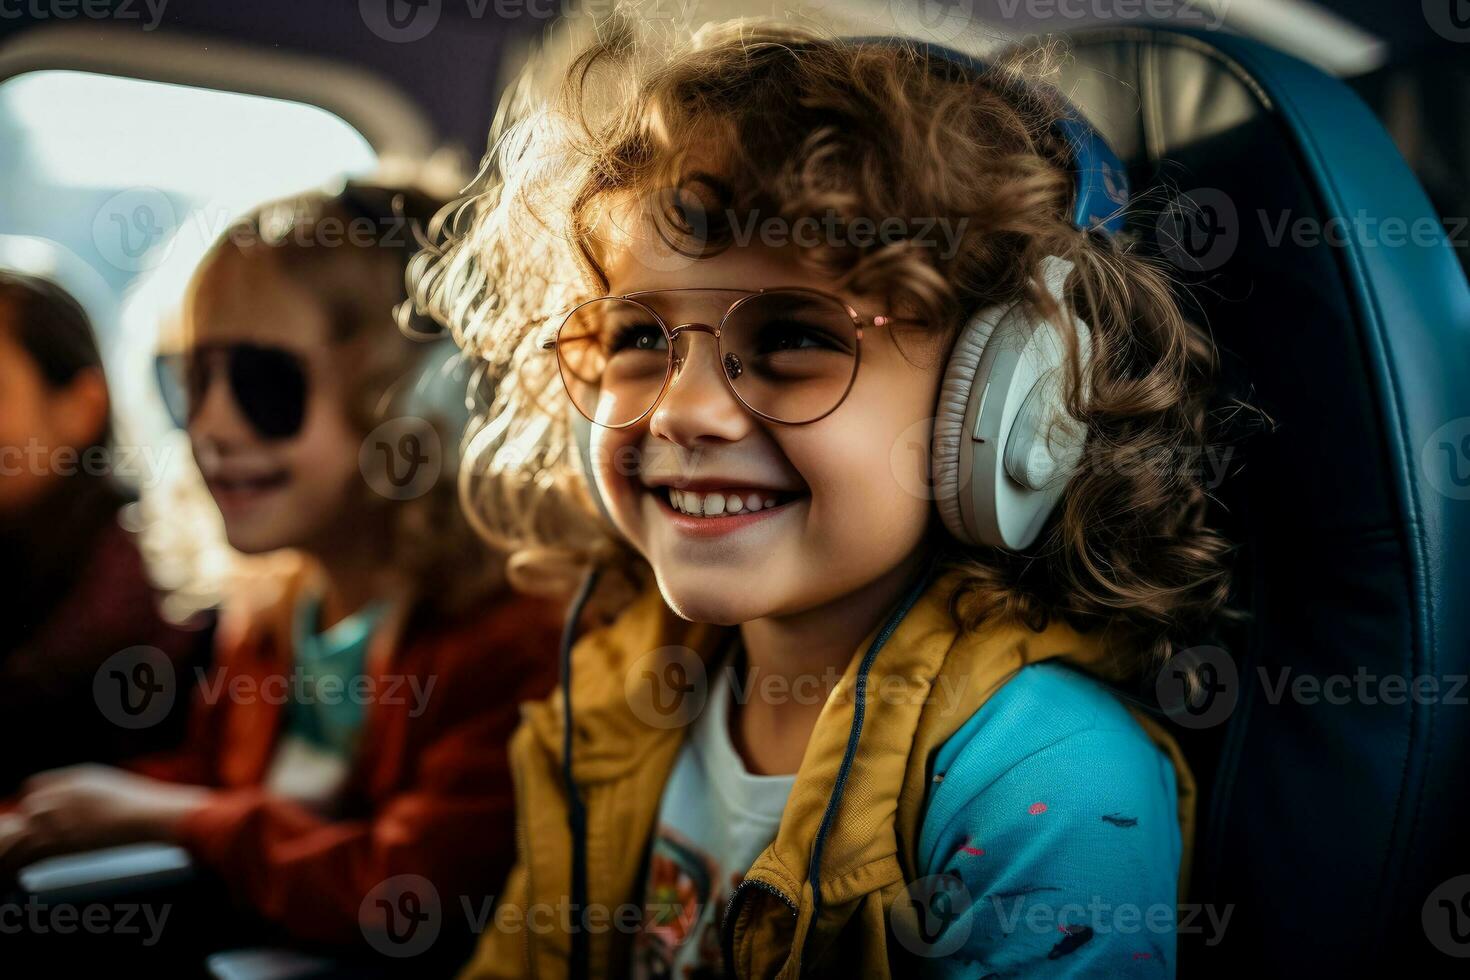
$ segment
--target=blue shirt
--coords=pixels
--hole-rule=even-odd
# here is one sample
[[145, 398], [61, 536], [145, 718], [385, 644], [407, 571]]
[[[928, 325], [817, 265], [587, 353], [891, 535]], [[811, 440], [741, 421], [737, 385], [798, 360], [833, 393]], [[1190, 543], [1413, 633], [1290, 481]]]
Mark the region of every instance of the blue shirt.
[[[299, 692], [287, 709], [284, 733], [348, 762], [354, 757], [367, 709], [361, 682], [371, 638], [388, 608], [387, 602], [373, 602], [321, 632], [321, 597], [309, 594], [303, 595], [295, 610], [293, 670], [300, 675], [300, 684], [292, 687]], [[320, 684], [323, 678], [333, 678], [329, 685]]]
[[910, 885], [911, 897], [938, 914], [923, 938], [933, 944], [926, 975], [940, 977], [1173, 977], [1176, 905], [1181, 846], [1174, 766], [1120, 702], [1098, 682], [1059, 663], [1028, 666], [996, 692], [938, 751], [916, 852], [924, 880]]

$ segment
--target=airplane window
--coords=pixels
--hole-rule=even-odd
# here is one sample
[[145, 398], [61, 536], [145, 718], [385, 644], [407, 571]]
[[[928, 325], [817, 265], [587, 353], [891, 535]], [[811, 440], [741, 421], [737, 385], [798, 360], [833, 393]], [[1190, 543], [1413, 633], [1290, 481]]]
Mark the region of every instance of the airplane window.
[[376, 168], [377, 154], [364, 136], [342, 118], [312, 105], [239, 93], [83, 72], [50, 70], [25, 73], [0, 83], [0, 199], [0, 265], [55, 278], [79, 296], [93, 318], [105, 351], [116, 349], [126, 296], [176, 267], [186, 275], [190, 258], [227, 227], [233, 218], [258, 202]]

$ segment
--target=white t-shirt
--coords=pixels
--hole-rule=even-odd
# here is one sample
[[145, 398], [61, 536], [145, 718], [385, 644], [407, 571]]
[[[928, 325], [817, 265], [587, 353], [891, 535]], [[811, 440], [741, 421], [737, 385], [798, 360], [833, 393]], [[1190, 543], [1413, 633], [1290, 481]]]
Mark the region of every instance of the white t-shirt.
[[734, 657], [712, 675], [710, 696], [703, 714], [694, 723], [663, 792], [644, 891], [644, 925], [635, 942], [632, 975], [639, 980], [674, 978], [689, 980], [722, 975], [721, 926], [725, 909], [734, 890], [760, 853], [774, 840], [795, 775], [760, 776], [748, 773], [734, 746], [729, 725]]

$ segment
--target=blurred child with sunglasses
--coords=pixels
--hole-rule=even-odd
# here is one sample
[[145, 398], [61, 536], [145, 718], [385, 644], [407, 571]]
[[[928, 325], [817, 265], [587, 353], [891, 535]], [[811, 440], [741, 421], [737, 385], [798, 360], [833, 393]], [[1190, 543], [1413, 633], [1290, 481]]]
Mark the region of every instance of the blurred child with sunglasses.
[[457, 443], [455, 407], [462, 411], [466, 384], [444, 377], [452, 344], [418, 338], [432, 326], [402, 305], [405, 268], [435, 210], [435, 202], [410, 189], [351, 185], [337, 197], [317, 193], [261, 207], [229, 230], [196, 271], [185, 300], [186, 347], [160, 362], [166, 400], [187, 435], [231, 546], [247, 555], [295, 553], [302, 561], [273, 563], [249, 586], [226, 597], [215, 669], [200, 681], [189, 745], [177, 754], [139, 761], [134, 772], [96, 767], [60, 770], [33, 778], [20, 804], [21, 822], [0, 836], [0, 861], [12, 868], [46, 854], [138, 840], [180, 842], [256, 916], [293, 938], [349, 947], [371, 937], [375, 890], [418, 875], [443, 897], [484, 894], [504, 873], [512, 857], [512, 804], [505, 749], [521, 701], [544, 695], [553, 681], [556, 614], [541, 601], [511, 598], [499, 561], [463, 522], [452, 473], [437, 470]]
[[[506, 367], [482, 458], [525, 462], [485, 498], [506, 544], [593, 565], [575, 609], [589, 616], [617, 586], [642, 590], [564, 651], [563, 690], [529, 713], [513, 745], [523, 845], [496, 919], [465, 976], [1170, 976], [1174, 970], [1175, 906], [1188, 855], [1193, 783], [1176, 746], [1156, 721], [1126, 705], [1177, 647], [1200, 641], [1226, 596], [1225, 543], [1205, 522], [1205, 489], [1186, 469], [1112, 465], [1082, 452], [1165, 453], [1201, 445], [1213, 348], [1181, 315], [1165, 279], [1116, 236], [1126, 185], [1107, 149], [1015, 61], [989, 66], [899, 39], [838, 39], [746, 22], [712, 27], [679, 45], [614, 19], [569, 68], [560, 101], [516, 104], [487, 164], [483, 195], [423, 286], [477, 352]], [[570, 913], [533, 928], [537, 910], [566, 904]]]

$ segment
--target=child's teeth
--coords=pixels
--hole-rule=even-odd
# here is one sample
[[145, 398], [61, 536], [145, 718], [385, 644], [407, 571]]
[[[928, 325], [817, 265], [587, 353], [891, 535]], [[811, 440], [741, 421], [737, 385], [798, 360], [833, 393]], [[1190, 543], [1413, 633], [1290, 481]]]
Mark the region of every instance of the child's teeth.
[[734, 514], [759, 511], [777, 506], [778, 500], [774, 497], [765, 497], [758, 493], [750, 493], [743, 497], [737, 494], [716, 493], [702, 494], [670, 488], [668, 492], [669, 504], [677, 511], [694, 516], [717, 517], [726, 514]]

